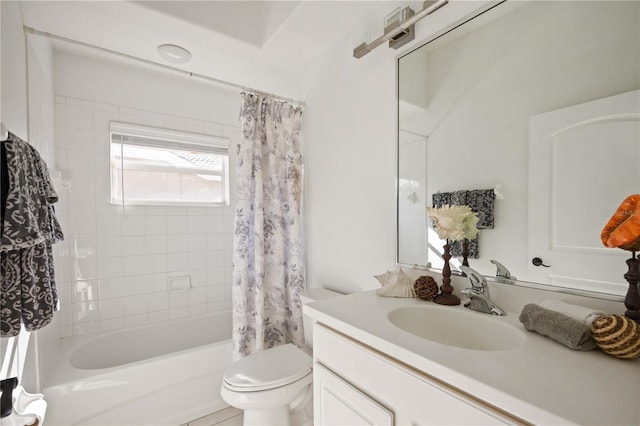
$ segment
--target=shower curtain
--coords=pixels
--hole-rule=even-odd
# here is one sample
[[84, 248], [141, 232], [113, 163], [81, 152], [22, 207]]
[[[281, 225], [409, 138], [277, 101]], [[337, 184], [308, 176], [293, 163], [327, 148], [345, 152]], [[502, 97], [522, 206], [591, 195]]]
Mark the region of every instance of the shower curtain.
[[240, 138], [237, 149], [235, 227], [234, 237], [232, 302], [233, 306], [233, 351], [235, 360], [259, 351], [287, 343], [303, 346], [304, 342], [301, 304], [299, 294], [304, 287], [306, 270], [303, 255], [301, 212], [302, 182], [302, 157], [300, 145], [303, 110], [301, 106], [262, 94], [243, 92], [240, 119]]

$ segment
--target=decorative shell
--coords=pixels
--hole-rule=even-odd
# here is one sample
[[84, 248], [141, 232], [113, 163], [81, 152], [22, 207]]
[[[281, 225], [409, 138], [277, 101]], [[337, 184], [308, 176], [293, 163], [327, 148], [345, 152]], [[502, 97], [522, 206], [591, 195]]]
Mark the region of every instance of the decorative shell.
[[438, 286], [434, 278], [427, 276], [421, 276], [416, 279], [414, 285], [414, 289], [417, 296], [418, 297], [424, 300], [428, 300], [434, 297], [438, 292]]
[[626, 198], [621, 204], [605, 226], [601, 234], [601, 240], [604, 245], [611, 248], [615, 247], [633, 251], [640, 250], [640, 194], [634, 194]]
[[374, 276], [383, 286], [376, 291], [379, 296], [391, 297], [410, 298], [416, 297], [416, 294], [413, 288], [414, 281], [399, 267], [394, 271], [388, 271], [383, 274]]
[[600, 317], [593, 322], [591, 329], [592, 335], [597, 345], [606, 353], [618, 358], [628, 359], [640, 357], [640, 325], [634, 321], [624, 316], [618, 315], [608, 315]]

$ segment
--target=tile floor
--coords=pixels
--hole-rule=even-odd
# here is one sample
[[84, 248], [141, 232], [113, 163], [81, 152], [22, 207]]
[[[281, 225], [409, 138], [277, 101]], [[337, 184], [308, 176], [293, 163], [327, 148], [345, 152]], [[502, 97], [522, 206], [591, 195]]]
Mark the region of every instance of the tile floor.
[[243, 423], [243, 411], [233, 407], [227, 407], [227, 408], [191, 421], [181, 426], [241, 426]]

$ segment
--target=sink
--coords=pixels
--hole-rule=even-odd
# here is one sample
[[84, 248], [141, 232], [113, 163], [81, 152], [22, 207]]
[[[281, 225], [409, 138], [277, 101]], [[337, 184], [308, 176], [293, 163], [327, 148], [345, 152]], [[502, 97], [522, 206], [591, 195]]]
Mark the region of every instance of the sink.
[[508, 323], [506, 317], [499, 317], [466, 310], [458, 308], [434, 305], [430, 306], [415, 306], [398, 308], [389, 312], [388, 317], [391, 323], [397, 327], [420, 338], [445, 345], [468, 349], [488, 351], [496, 351], [514, 349], [524, 344], [526, 340], [525, 333], [520, 329]]

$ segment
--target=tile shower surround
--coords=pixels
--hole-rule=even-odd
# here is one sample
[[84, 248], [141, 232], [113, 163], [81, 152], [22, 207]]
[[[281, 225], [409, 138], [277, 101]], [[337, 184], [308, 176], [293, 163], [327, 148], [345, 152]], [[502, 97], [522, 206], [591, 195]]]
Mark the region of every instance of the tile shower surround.
[[[62, 180], [70, 183], [70, 188], [64, 188], [61, 181], [53, 181], [61, 200], [57, 205], [57, 214], [65, 233], [65, 241], [54, 246], [57, 284], [62, 309], [57, 314], [62, 337], [110, 330], [213, 312], [230, 308], [230, 293], [232, 266], [233, 207], [151, 206], [123, 206], [110, 204], [109, 120], [120, 121], [226, 137], [234, 144], [238, 127], [173, 116], [119, 106], [55, 96], [56, 166], [62, 173]], [[190, 274], [192, 288], [186, 292], [168, 292], [167, 277]]]

